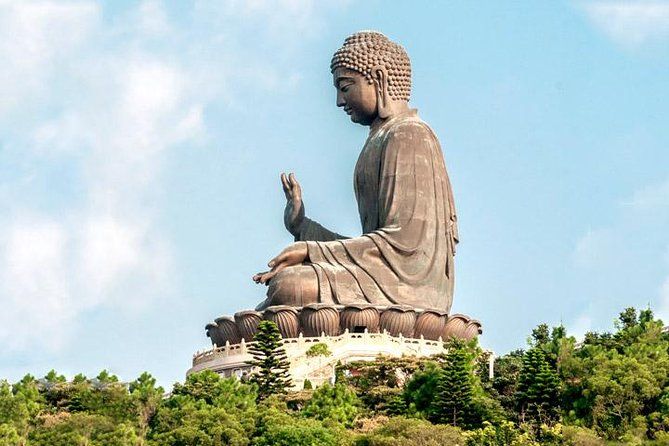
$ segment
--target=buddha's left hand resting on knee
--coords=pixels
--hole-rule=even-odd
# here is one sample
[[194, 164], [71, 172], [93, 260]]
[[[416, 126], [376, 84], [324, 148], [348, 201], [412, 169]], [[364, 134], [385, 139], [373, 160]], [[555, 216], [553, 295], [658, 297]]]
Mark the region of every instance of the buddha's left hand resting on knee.
[[268, 284], [273, 277], [285, 268], [303, 264], [308, 258], [308, 251], [306, 242], [301, 241], [293, 244], [284, 249], [281, 253], [268, 262], [269, 271], [260, 272], [253, 276], [253, 280], [257, 283]]

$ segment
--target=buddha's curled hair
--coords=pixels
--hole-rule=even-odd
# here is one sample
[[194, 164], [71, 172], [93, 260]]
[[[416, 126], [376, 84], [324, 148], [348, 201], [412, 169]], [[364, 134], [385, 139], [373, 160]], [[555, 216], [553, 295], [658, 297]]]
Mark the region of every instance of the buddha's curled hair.
[[339, 67], [343, 67], [354, 70], [365, 76], [369, 83], [372, 83], [372, 69], [376, 66], [384, 66], [388, 74], [388, 90], [392, 99], [409, 101], [411, 90], [411, 67], [409, 58], [404, 48], [400, 45], [389, 40], [384, 34], [374, 31], [360, 31], [346, 38], [342, 47], [336, 51], [332, 59], [330, 67], [332, 72]]

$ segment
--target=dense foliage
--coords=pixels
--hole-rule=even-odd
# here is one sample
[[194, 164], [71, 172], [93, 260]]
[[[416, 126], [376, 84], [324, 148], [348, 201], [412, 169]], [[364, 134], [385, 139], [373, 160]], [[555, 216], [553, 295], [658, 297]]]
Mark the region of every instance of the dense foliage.
[[[105, 371], [94, 378], [78, 375], [69, 380], [54, 371], [39, 379], [29, 375], [13, 384], [0, 380], [0, 446], [267, 446], [271, 445], [320, 446], [421, 446], [452, 445], [468, 446], [605, 445], [669, 445], [669, 335], [650, 311], [626, 310], [618, 317], [613, 333], [588, 333], [580, 344], [561, 327], [551, 328], [542, 323], [532, 332], [527, 350], [517, 350], [496, 359], [494, 378], [488, 377], [488, 355], [474, 343], [450, 342], [447, 354], [424, 360], [413, 358], [382, 358], [372, 363], [353, 363], [337, 367], [337, 382], [286, 394], [280, 342], [272, 325], [266, 323], [257, 357], [257, 371], [267, 366], [266, 375], [252, 374], [249, 379], [223, 378], [209, 371], [191, 375], [167, 394], [147, 372], [128, 384]], [[274, 354], [273, 362], [262, 362]]]

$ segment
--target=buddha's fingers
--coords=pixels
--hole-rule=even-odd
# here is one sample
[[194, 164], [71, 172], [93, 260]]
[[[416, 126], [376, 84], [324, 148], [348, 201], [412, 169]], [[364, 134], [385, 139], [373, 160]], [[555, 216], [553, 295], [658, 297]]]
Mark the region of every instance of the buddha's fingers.
[[282, 270], [286, 268], [286, 264], [284, 263], [280, 263], [280, 264], [267, 273], [264, 273], [260, 279], [260, 282], [266, 284], [277, 274]]
[[268, 267], [273, 268], [277, 265], [277, 267], [286, 260], [287, 260], [288, 256], [289, 253], [285, 252], [283, 252], [268, 262]]
[[292, 195], [294, 199], [299, 200], [301, 199], [302, 191], [301, 192], [301, 187], [294, 174], [295, 173], [290, 173], [289, 175], [289, 179], [290, 183], [292, 186]]
[[292, 189], [290, 184], [288, 178], [285, 173], [281, 173], [280, 177], [281, 177], [282, 186], [287, 200], [291, 199], [292, 197]]

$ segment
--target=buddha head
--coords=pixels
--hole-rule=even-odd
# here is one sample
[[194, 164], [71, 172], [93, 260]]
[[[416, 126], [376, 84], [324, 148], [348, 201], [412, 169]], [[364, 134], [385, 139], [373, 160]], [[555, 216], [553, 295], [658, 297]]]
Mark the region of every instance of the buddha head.
[[346, 38], [342, 47], [334, 54], [331, 63], [334, 85], [337, 90], [337, 106], [342, 107], [353, 122], [369, 126], [378, 118], [385, 119], [393, 115], [398, 109], [407, 108], [411, 90], [411, 69], [409, 57], [403, 47], [393, 42], [381, 33], [373, 31], [361, 31]]

